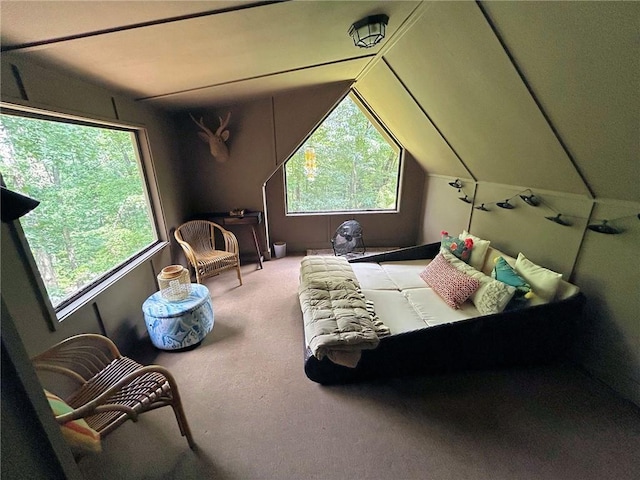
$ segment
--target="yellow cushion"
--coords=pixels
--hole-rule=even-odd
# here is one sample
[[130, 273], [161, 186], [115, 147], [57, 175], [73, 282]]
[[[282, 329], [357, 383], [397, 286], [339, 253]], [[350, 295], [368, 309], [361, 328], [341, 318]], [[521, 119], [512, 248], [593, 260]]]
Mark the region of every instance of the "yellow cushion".
[[[90, 427], [84, 419], [77, 419], [60, 425], [63, 436], [72, 448], [85, 452], [101, 452], [101, 447], [100, 434]], [[58, 396], [46, 390], [45, 394], [55, 416], [57, 416], [74, 411], [71, 407]]]

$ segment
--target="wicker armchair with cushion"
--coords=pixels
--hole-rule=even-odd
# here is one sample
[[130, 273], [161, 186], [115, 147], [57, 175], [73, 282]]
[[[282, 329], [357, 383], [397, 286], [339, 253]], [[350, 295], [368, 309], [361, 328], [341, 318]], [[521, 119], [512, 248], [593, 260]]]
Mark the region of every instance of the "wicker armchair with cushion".
[[[188, 260], [195, 270], [197, 283], [202, 283], [203, 279], [217, 275], [224, 271], [235, 268], [240, 285], [242, 285], [242, 278], [240, 269], [239, 250], [237, 239], [233, 233], [213, 222], [205, 220], [193, 220], [183, 224], [175, 230], [174, 236], [183, 249]], [[222, 247], [223, 243], [225, 248], [217, 248], [217, 244]]]
[[[101, 439], [129, 419], [137, 422], [138, 414], [166, 406], [172, 406], [181, 434], [186, 437], [189, 445], [193, 450], [195, 444], [183, 408], [175, 379], [167, 369], [158, 365], [144, 366], [121, 354], [115, 344], [109, 338], [95, 334], [81, 334], [66, 339], [40, 354], [32, 358], [32, 363], [43, 384], [57, 421], [63, 428], [63, 434], [67, 440], [79, 439], [80, 446], [91, 445], [85, 439], [96, 431]], [[88, 449], [95, 451], [100, 448], [92, 446]]]

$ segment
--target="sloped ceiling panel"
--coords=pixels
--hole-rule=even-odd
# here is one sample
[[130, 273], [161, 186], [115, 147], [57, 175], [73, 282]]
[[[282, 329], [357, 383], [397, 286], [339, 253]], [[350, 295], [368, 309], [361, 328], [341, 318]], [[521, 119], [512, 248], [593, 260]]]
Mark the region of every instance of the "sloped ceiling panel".
[[78, 75], [95, 80], [112, 89], [126, 92], [138, 99], [142, 99], [293, 71], [353, 59], [370, 56], [380, 50], [379, 46], [365, 52], [355, 48], [347, 32], [351, 23], [371, 13], [385, 13], [395, 20], [388, 27], [390, 37], [415, 8], [416, 2], [341, 1], [337, 2], [281, 2], [248, 9], [203, 16], [80, 38], [26, 49], [33, 57], [73, 71]]
[[263, 77], [254, 78], [235, 82], [190, 90], [145, 101], [168, 110], [181, 110], [190, 108], [214, 106], [231, 102], [245, 101], [249, 99], [277, 94], [287, 90], [296, 89], [324, 84], [329, 84], [345, 80], [352, 81], [371, 59], [371, 57], [357, 59]]
[[596, 197], [640, 201], [640, 99], [638, 82], [640, 78], [640, 47], [638, 41], [638, 30], [640, 15], [640, 2], [489, 2], [483, 4], [488, 14], [574, 158]]
[[476, 180], [589, 195], [589, 191], [552, 131], [477, 5], [473, 2], [437, 2], [429, 8], [419, 21], [401, 38], [385, 56], [389, 64], [455, 150]]
[[444, 140], [397, 78], [384, 62], [378, 62], [364, 77], [357, 82], [355, 88], [380, 119], [394, 134], [398, 140], [413, 156], [426, 172], [459, 177], [468, 177], [469, 173], [459, 159]]
[[22, 1], [3, 1], [0, 22], [4, 42], [3, 46], [19, 45], [66, 37], [162, 20], [169, 18], [181, 17], [237, 7], [248, 2], [242, 0], [228, 1], [218, 0], [214, 2], [192, 1], [128, 1], [125, 8], [114, 8], [114, 1], [93, 1], [89, 5], [83, 5], [76, 1], [30, 1], [26, 9]]

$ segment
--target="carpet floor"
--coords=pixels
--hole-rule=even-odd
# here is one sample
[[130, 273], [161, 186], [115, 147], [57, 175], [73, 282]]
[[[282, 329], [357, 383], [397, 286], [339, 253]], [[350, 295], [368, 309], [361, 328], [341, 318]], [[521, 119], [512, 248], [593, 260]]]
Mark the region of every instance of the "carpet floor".
[[193, 452], [181, 436], [170, 408], [145, 413], [136, 423], [128, 422], [104, 439], [102, 453], [83, 457], [78, 464], [86, 479], [239, 479], [392, 479], [493, 480], [544, 479], [640, 479], [640, 410], [570, 364], [376, 381], [354, 385], [323, 387], [308, 380], [303, 371], [303, 336], [297, 291], [300, 256], [288, 256], [266, 262], [262, 271], [252, 264], [242, 266], [244, 285], [239, 287], [234, 272], [227, 272], [206, 282], [213, 296], [215, 327], [199, 347], [185, 352], [156, 351], [145, 338], [131, 355], [140, 360], [167, 366], [178, 381], [186, 411], [198, 448]]

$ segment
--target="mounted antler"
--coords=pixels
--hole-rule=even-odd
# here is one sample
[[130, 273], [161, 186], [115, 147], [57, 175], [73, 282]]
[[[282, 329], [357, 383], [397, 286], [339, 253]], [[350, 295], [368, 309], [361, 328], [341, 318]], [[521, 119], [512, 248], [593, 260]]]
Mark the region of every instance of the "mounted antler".
[[229, 122], [231, 112], [228, 113], [224, 120], [219, 116], [220, 125], [215, 133], [214, 133], [203, 124], [202, 116], [198, 122], [190, 113], [192, 119], [203, 131], [198, 132], [198, 134], [203, 141], [209, 144], [211, 154], [218, 162], [225, 163], [229, 158], [229, 153], [227, 145], [225, 143], [229, 136], [229, 130], [225, 130]]

